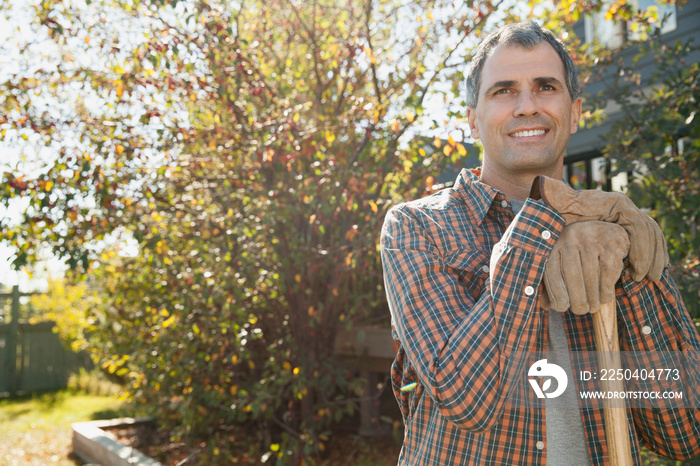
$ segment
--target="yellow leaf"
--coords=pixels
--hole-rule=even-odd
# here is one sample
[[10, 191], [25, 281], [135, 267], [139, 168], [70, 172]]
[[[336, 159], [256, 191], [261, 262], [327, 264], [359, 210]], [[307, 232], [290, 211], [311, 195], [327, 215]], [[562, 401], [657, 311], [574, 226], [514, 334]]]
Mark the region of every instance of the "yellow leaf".
[[437, 137], [435, 137], [434, 140], [433, 144], [436, 148], [440, 148], [442, 145], [442, 141]]
[[295, 367], [293, 371], [294, 376], [295, 375], [298, 375], [300, 371], [300, 368], [299, 367]]
[[371, 201], [369, 201], [370, 206], [374, 214], [378, 212], [378, 206], [375, 202]]
[[295, 282], [297, 283], [301, 283], [302, 278], [300, 274], [296, 274], [295, 277]]
[[467, 155], [467, 151], [464, 145], [460, 143], [457, 143], [457, 148], [458, 154], [462, 157], [466, 156]]
[[426, 156], [426, 151], [422, 148], [419, 149], [419, 154], [424, 157]]
[[450, 135], [448, 138], [448, 142], [451, 146], [455, 146], [455, 142], [454, 138]]
[[288, 361], [284, 361], [282, 365], [283, 369], [286, 371], [290, 371], [291, 369], [291, 365]]
[[121, 145], [117, 145], [116, 148], [117, 153], [121, 155], [124, 151], [124, 147]]
[[369, 47], [366, 46], [362, 48], [367, 55], [369, 59], [370, 58], [371, 63], [375, 64], [376, 63], [376, 59], [372, 51]]
[[172, 325], [175, 320], [175, 316], [173, 315], [166, 320], [162, 323], [162, 327], [165, 328], [167, 328]]
[[328, 144], [332, 144], [335, 139], [336, 138], [334, 133], [330, 131], [326, 131], [325, 134], [325, 138]]
[[216, 141], [212, 139], [213, 140], [210, 140], [208, 145], [209, 149], [214, 150], [216, 149], [217, 145], [216, 146]]
[[443, 151], [444, 155], [449, 156], [453, 151], [453, 150], [452, 146], [446, 145], [443, 149]]
[[238, 389], [237, 385], [232, 385], [229, 390], [231, 395], [234, 396], [237, 394]]
[[270, 450], [274, 452], [275, 452], [279, 451], [280, 445], [278, 444], [271, 444], [270, 446]]

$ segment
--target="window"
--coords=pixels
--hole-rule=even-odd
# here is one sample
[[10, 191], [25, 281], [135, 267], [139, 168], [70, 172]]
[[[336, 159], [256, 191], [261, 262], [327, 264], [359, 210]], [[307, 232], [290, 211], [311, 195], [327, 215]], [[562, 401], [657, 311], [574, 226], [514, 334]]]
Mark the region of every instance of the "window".
[[[623, 21], [615, 21], [606, 18], [606, 12], [615, 3], [615, 0], [603, 0], [603, 11], [586, 16], [584, 21], [586, 42], [590, 43], [595, 40], [611, 49], [620, 48], [628, 40], [638, 40], [643, 38], [641, 34], [633, 25]], [[677, 29], [677, 17], [675, 5], [663, 3], [656, 0], [633, 0], [628, 3], [638, 11], [646, 11], [652, 8], [656, 9], [658, 21], [662, 26], [660, 33], [664, 34]]]

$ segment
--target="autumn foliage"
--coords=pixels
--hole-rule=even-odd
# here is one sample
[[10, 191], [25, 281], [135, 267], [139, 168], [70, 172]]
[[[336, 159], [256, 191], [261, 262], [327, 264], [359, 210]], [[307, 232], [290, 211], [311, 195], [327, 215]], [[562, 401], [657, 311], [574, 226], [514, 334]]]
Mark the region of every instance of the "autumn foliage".
[[[6, 170], [2, 201], [28, 200], [21, 224], [4, 226], [2, 238], [17, 248], [16, 267], [32, 264], [47, 248], [99, 290], [104, 301], [90, 312], [92, 352], [103, 368], [127, 379], [132, 396], [183, 440], [208, 439], [200, 461], [272, 458], [286, 464], [322, 452], [332, 426], [353, 410], [363, 384], [358, 375], [338, 365], [331, 350], [338, 330], [362, 323], [389, 326], [377, 246], [384, 213], [395, 202], [428, 193], [436, 176], [466, 149], [451, 137], [443, 151], [411, 135], [410, 128], [420, 122], [429, 89], [442, 82], [444, 95], [457, 94], [468, 39], [477, 34], [495, 7], [488, 3], [454, 7], [448, 2], [272, 2], [100, 3], [77, 7], [61, 2], [44, 2], [37, 7], [34, 26], [60, 57], [41, 68], [12, 75], [2, 85], [2, 136], [6, 143], [46, 146], [32, 170]], [[29, 42], [21, 53], [38, 53]]]

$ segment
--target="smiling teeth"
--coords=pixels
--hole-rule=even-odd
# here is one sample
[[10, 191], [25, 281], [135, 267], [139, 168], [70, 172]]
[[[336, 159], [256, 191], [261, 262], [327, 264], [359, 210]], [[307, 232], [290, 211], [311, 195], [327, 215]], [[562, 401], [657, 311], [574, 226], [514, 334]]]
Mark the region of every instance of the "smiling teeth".
[[529, 131], [524, 131], [518, 132], [513, 134], [514, 137], [529, 137], [543, 135], [545, 132], [545, 130], [531, 130]]

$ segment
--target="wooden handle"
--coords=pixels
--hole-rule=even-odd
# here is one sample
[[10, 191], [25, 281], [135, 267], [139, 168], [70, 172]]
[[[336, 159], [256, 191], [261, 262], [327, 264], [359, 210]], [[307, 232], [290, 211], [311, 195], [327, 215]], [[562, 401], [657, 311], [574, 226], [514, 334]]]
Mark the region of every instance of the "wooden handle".
[[[607, 399], [603, 399], [605, 429], [609, 458], [611, 466], [622, 466], [633, 465], [629, 435], [627, 416], [624, 399]], [[598, 375], [602, 369], [614, 370], [621, 369], [615, 302], [614, 301], [602, 305], [600, 310], [593, 314], [593, 323], [594, 327], [599, 366]], [[621, 392], [625, 391], [623, 380], [601, 380], [601, 391]]]

